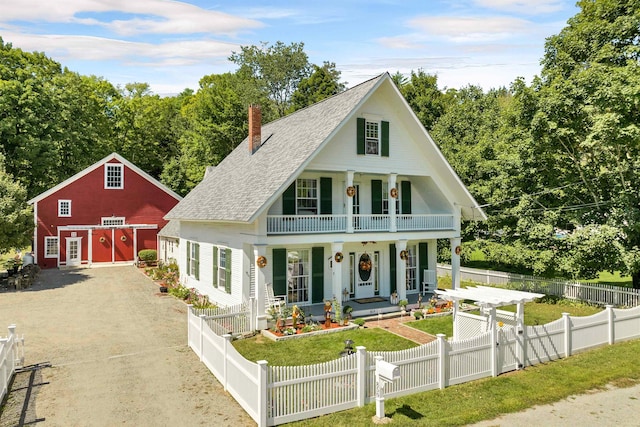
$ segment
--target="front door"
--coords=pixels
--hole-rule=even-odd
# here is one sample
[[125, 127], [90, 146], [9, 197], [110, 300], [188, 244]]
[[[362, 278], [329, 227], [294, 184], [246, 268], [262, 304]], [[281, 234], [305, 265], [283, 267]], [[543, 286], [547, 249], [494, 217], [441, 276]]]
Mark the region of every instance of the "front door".
[[66, 266], [77, 266], [81, 264], [81, 237], [75, 237], [73, 238], [67, 238], [66, 247]]
[[355, 285], [355, 298], [367, 298], [375, 296], [375, 280], [377, 272], [377, 267], [373, 255], [366, 252], [361, 253], [357, 253], [354, 258], [355, 264], [352, 269], [354, 276], [353, 280]]

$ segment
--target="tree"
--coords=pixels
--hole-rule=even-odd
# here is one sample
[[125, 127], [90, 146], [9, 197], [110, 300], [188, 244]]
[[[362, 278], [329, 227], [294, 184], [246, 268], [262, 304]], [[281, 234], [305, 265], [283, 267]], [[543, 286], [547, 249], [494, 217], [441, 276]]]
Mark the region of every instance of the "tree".
[[437, 87], [437, 75], [429, 75], [420, 69], [416, 72], [412, 71], [409, 80], [398, 72], [392, 77], [394, 81], [409, 104], [427, 130], [430, 130], [438, 119], [445, 111], [446, 97]]
[[4, 156], [0, 155], [0, 253], [5, 253], [14, 248], [21, 248], [25, 247], [29, 244], [33, 230], [33, 223], [32, 210], [27, 204], [27, 192], [25, 187], [6, 172], [4, 165]]
[[292, 97], [292, 105], [289, 112], [295, 111], [337, 94], [345, 90], [345, 84], [340, 82], [340, 72], [335, 67], [335, 63], [324, 62], [322, 67], [313, 64], [313, 73], [307, 78], [302, 79]]
[[625, 272], [632, 274], [634, 287], [640, 287], [640, 271], [637, 254], [640, 247], [640, 196], [636, 184], [640, 178], [640, 65], [640, 2], [620, 0], [582, 0], [577, 3], [581, 10], [560, 33], [547, 39], [541, 77], [534, 85], [537, 97], [537, 110], [531, 122], [534, 155], [540, 156], [536, 173], [547, 188], [565, 187], [561, 198], [550, 200], [546, 208], [560, 212], [556, 220], [561, 224], [571, 224], [576, 227], [608, 226], [619, 231], [607, 235], [615, 235], [621, 244], [619, 258], [625, 260]]
[[303, 51], [304, 43], [293, 43], [288, 46], [279, 41], [273, 47], [263, 42], [260, 47], [254, 45], [250, 46], [242, 46], [240, 52], [233, 52], [229, 59], [240, 67], [239, 72], [255, 78], [258, 83], [269, 95], [274, 102], [279, 117], [283, 117], [290, 106], [293, 94], [302, 80], [310, 76], [311, 70], [307, 54]]

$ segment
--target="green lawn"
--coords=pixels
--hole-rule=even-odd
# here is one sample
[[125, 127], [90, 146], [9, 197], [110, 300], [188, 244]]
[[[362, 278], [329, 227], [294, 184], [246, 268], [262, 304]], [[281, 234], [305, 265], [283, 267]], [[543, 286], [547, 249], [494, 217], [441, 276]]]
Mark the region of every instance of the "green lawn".
[[288, 340], [275, 342], [260, 335], [247, 339], [238, 340], [233, 342], [234, 347], [247, 359], [252, 361], [267, 360], [270, 365], [281, 366], [304, 365], [326, 362], [337, 358], [345, 347], [344, 343], [348, 338], [354, 342], [354, 346], [365, 346], [368, 351], [394, 351], [417, 347], [416, 343], [378, 328], [359, 328], [359, 329]]

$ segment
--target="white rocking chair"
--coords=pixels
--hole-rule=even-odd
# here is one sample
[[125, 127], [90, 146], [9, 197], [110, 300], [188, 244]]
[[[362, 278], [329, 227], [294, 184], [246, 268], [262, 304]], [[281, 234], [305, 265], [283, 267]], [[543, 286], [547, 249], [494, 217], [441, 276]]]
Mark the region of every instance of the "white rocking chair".
[[284, 296], [274, 296], [273, 286], [270, 282], [265, 285], [265, 294], [266, 292], [265, 301], [267, 310], [273, 309], [282, 314], [282, 307], [286, 306], [286, 301]]

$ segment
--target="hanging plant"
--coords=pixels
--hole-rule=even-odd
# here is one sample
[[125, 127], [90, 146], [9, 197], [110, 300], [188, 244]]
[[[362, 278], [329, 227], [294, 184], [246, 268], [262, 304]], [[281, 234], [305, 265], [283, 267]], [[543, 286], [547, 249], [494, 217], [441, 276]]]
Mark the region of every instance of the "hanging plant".
[[258, 257], [256, 262], [259, 268], [263, 268], [267, 265], [267, 261], [266, 257], [261, 255], [261, 256]]

